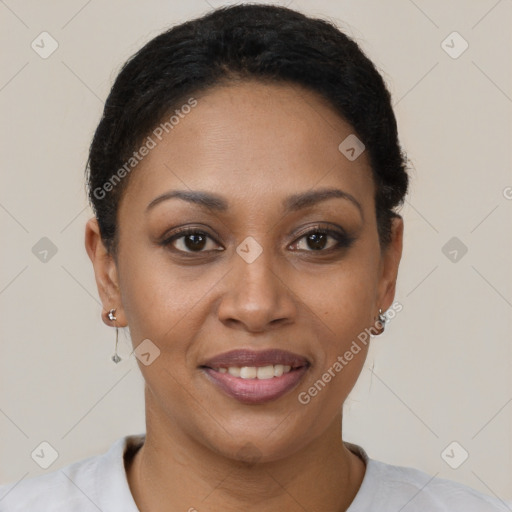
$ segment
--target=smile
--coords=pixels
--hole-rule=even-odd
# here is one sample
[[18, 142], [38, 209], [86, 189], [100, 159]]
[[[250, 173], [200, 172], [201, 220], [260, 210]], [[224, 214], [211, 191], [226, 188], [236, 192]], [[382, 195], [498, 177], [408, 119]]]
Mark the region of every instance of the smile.
[[[205, 367], [201, 368], [209, 382], [226, 395], [242, 403], [254, 405], [267, 403], [276, 400], [296, 388], [308, 370], [310, 365], [298, 367], [300, 368], [283, 367], [283, 365], [271, 365], [262, 367], [233, 367], [216, 369]], [[272, 370], [273, 375], [269, 376]]]
[[291, 371], [291, 365], [286, 365], [277, 364], [275, 365], [269, 365], [260, 367], [250, 366], [246, 366], [240, 367], [236, 366], [212, 368], [220, 373], [229, 373], [230, 375], [244, 379], [258, 379], [262, 380], [271, 379], [275, 377], [281, 377], [283, 374]]

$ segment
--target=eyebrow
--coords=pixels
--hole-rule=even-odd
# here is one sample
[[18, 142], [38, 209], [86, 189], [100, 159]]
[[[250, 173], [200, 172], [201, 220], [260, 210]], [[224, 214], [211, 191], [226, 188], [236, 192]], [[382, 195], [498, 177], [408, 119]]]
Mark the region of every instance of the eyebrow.
[[[363, 220], [364, 220], [363, 208], [357, 199], [351, 194], [340, 189], [332, 188], [323, 188], [292, 195], [287, 198], [283, 201], [283, 205], [284, 213], [290, 213], [316, 204], [322, 201], [333, 198], [339, 198], [347, 200], [356, 206]], [[212, 193], [202, 191], [174, 190], [165, 193], [157, 197], [150, 202], [146, 208], [145, 212], [147, 213], [157, 205], [167, 200], [174, 199], [180, 199], [210, 209], [221, 212], [228, 210], [228, 203], [222, 196]]]

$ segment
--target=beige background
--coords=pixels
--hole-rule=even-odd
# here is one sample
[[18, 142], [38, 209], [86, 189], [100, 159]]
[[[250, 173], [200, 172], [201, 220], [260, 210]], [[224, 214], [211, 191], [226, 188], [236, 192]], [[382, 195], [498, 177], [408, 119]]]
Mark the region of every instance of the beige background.
[[[344, 439], [361, 444], [372, 457], [389, 463], [416, 467], [440, 477], [453, 479], [504, 499], [512, 499], [512, 210], [511, 135], [512, 90], [511, 43], [512, 2], [508, 0], [438, 1], [389, 0], [315, 1], [295, 0], [283, 3], [307, 13], [331, 18], [355, 38], [383, 72], [393, 94], [402, 142], [412, 163], [410, 192], [402, 212], [405, 219], [405, 244], [396, 298], [404, 307], [380, 338], [375, 338], [364, 371], [345, 406]], [[43, 440], [49, 442], [60, 455], [47, 472], [106, 450], [120, 436], [144, 431], [143, 382], [126, 332], [120, 335], [121, 364], [111, 363], [115, 332], [100, 321], [101, 310], [91, 266], [83, 246], [84, 226], [89, 216], [82, 174], [89, 144], [110, 87], [123, 62], [144, 43], [169, 26], [200, 14], [224, 2], [209, 0], [131, 2], [86, 0], [44, 2], [7, 0], [0, 4], [2, 51], [0, 89], [2, 128], [0, 218], [2, 233], [0, 279], [1, 338], [0, 377], [0, 483], [10, 482], [44, 473], [30, 455]], [[457, 469], [450, 468], [440, 454], [453, 440], [469, 452], [469, 458]], [[43, 60], [30, 46], [42, 31], [48, 31], [60, 46], [51, 56]], [[446, 53], [441, 42], [455, 30], [470, 44], [467, 50], [455, 60]], [[42, 237], [50, 238], [58, 252], [44, 264], [31, 251]], [[469, 251], [452, 262], [442, 249], [455, 236]], [[446, 43], [459, 50], [463, 41], [452, 38]]]

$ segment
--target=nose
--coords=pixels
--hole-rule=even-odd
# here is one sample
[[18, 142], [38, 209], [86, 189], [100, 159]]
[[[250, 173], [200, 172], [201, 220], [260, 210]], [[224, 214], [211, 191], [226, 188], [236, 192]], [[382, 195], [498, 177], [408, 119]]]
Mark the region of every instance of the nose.
[[254, 332], [261, 332], [294, 322], [297, 314], [297, 301], [291, 287], [291, 283], [287, 282], [282, 271], [275, 263], [269, 250], [264, 250], [255, 260], [249, 263], [236, 253], [234, 254], [232, 270], [228, 273], [226, 287], [218, 309], [219, 319], [228, 326]]

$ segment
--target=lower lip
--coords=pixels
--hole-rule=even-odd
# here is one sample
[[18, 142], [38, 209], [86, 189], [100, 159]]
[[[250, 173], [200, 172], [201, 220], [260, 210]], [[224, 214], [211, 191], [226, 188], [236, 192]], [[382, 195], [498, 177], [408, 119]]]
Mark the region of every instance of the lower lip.
[[244, 379], [230, 375], [229, 373], [221, 373], [210, 368], [202, 368], [209, 380], [215, 384], [228, 395], [245, 404], [261, 404], [275, 400], [294, 389], [299, 383], [309, 367], [305, 366], [286, 373], [279, 377], [274, 377], [270, 379]]

